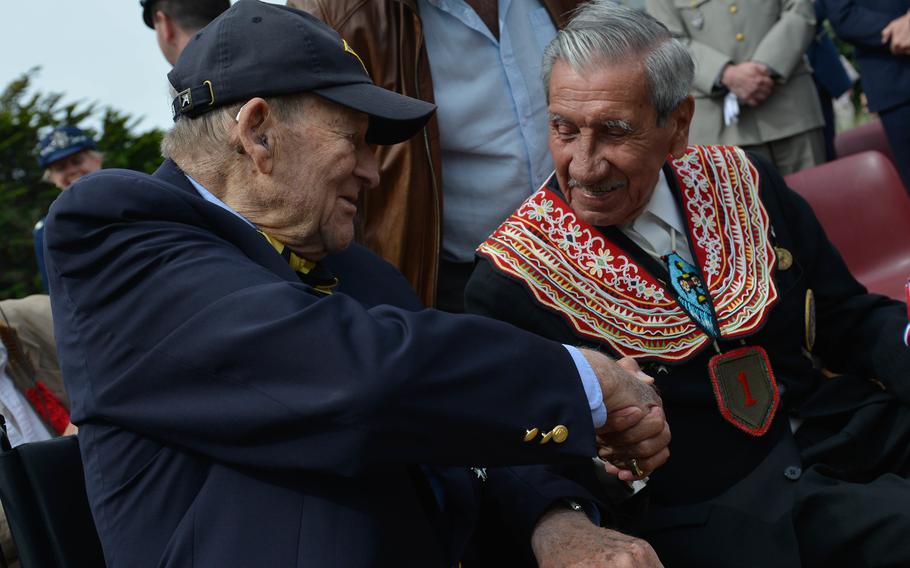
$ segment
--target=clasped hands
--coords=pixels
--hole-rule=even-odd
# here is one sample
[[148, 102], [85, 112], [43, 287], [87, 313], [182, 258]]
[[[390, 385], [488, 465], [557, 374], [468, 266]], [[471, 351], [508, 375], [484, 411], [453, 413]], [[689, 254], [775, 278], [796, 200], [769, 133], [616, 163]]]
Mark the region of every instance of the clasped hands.
[[591, 365], [599, 380], [607, 413], [607, 422], [597, 430], [598, 454], [607, 464], [606, 471], [624, 481], [631, 481], [643, 478], [665, 463], [669, 457], [668, 447], [671, 437], [660, 397], [654, 386], [654, 379], [643, 373], [634, 359], [627, 357], [617, 361], [599, 352], [582, 349], [582, 353]]
[[738, 100], [748, 106], [757, 106], [764, 102], [772, 93], [775, 85], [772, 72], [766, 65], [753, 61], [747, 61], [737, 64], [727, 64], [721, 72], [720, 82], [731, 92], [735, 94]]
[[[653, 379], [642, 372], [634, 359], [624, 358], [617, 361], [596, 351], [581, 349], [581, 353], [587, 360], [598, 377], [607, 411], [607, 423], [596, 431], [600, 457], [607, 461], [607, 471], [626, 481], [640, 479], [666, 462], [669, 456], [670, 431], [663, 410], [661, 399], [653, 385]], [[579, 568], [586, 567], [661, 568], [662, 564], [651, 546], [645, 541], [611, 529], [595, 526], [583, 513], [557, 506], [544, 514], [535, 526], [531, 541], [532, 548], [540, 568]], [[635, 472], [629, 467], [634, 462], [640, 471]]]

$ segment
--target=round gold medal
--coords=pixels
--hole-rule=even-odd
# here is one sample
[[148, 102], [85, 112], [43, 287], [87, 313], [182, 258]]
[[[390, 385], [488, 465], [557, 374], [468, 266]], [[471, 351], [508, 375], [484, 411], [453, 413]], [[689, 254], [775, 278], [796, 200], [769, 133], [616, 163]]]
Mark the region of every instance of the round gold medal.
[[786, 248], [774, 246], [774, 250], [777, 257], [777, 268], [783, 271], [788, 269], [792, 266], [793, 262], [793, 257], [791, 253]]

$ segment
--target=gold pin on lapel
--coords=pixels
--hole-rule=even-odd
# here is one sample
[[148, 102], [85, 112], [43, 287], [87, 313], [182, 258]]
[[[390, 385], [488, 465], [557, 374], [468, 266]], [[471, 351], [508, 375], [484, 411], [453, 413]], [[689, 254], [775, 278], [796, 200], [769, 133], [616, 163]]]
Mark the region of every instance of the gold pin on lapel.
[[782, 271], [788, 270], [792, 266], [793, 262], [793, 257], [790, 251], [789, 252], [786, 248], [774, 246], [774, 250], [777, 257], [777, 268]]
[[806, 350], [811, 353], [814, 347], [816, 336], [816, 307], [814, 295], [812, 289], [807, 289], [805, 299], [805, 335], [804, 337]]

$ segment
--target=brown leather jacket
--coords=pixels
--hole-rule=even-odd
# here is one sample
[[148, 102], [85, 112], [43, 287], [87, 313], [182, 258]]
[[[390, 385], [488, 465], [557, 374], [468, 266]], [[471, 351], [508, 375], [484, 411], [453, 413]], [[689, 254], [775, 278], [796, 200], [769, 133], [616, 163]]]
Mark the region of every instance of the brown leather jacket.
[[[394, 265], [406, 276], [425, 305], [432, 306], [435, 302], [442, 224], [442, 199], [439, 132], [435, 116], [421, 134], [399, 145], [379, 147], [377, 151], [380, 165], [380, 187], [361, 196], [360, 210], [362, 243]], [[311, 13], [337, 30], [360, 56], [373, 80], [379, 86], [413, 97], [433, 102], [432, 80], [416, 0], [289, 0], [288, 5]], [[564, 15], [578, 4], [581, 0], [542, 0], [558, 28], [564, 23]]]

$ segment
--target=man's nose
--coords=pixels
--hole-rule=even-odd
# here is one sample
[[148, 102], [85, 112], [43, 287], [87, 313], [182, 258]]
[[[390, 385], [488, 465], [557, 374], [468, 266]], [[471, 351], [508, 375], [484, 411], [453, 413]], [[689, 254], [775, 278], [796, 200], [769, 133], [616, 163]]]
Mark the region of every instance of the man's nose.
[[357, 168], [354, 173], [363, 180], [366, 189], [372, 189], [379, 185], [379, 170], [378, 159], [375, 154], [374, 149], [368, 145], [364, 145], [360, 152]]
[[609, 163], [601, 153], [601, 148], [591, 136], [583, 136], [578, 141], [572, 155], [572, 160], [569, 166], [569, 174], [572, 179], [584, 184], [591, 184], [602, 180], [609, 172], [610, 167]]

